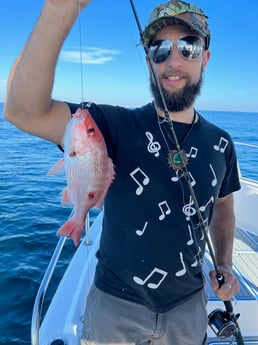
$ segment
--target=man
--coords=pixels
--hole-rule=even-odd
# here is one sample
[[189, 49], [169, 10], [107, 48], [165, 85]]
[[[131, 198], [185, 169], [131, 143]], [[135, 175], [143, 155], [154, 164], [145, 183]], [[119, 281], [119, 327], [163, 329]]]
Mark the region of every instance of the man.
[[[206, 343], [207, 316], [202, 271], [202, 264], [205, 247], [203, 232], [208, 223], [219, 271], [224, 275], [226, 284], [219, 287], [214, 270], [210, 273], [211, 285], [221, 299], [230, 300], [239, 290], [239, 285], [232, 272], [232, 250], [234, 231], [233, 192], [240, 188], [233, 144], [229, 135], [204, 119], [194, 108], [194, 101], [200, 91], [202, 76], [210, 57], [209, 46], [210, 35], [206, 17], [202, 10], [193, 5], [180, 1], [171, 1], [155, 8], [144, 31], [143, 42], [148, 52], [147, 59], [154, 102], [133, 110], [106, 105], [86, 104], [105, 138], [109, 154], [116, 168], [116, 177], [106, 196], [103, 228], [94, 283], [89, 295], [85, 315], [82, 344], [115, 344], [200, 345]], [[78, 0], [69, 0], [63, 6], [63, 0], [46, 0], [42, 13], [26, 45], [14, 66], [10, 76], [8, 96], [5, 108], [5, 117], [23, 130], [61, 145], [66, 125], [80, 104], [69, 104], [52, 100], [51, 95], [57, 58], [62, 44], [78, 15]], [[90, 0], [80, 0], [80, 9], [86, 7]], [[198, 205], [194, 202], [195, 195]]]

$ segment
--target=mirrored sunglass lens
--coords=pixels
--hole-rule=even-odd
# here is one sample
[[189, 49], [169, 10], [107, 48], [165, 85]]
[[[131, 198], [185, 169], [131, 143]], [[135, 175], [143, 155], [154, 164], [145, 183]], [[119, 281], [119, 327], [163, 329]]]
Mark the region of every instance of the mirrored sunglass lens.
[[150, 46], [149, 50], [149, 54], [152, 61], [157, 64], [164, 62], [169, 56], [171, 54], [172, 48], [172, 42], [168, 40], [160, 40], [155, 42]]
[[188, 59], [193, 60], [197, 58], [201, 55], [203, 49], [203, 45], [202, 41], [199, 37], [193, 36], [188, 36], [178, 40], [177, 45], [178, 50], [183, 57]]

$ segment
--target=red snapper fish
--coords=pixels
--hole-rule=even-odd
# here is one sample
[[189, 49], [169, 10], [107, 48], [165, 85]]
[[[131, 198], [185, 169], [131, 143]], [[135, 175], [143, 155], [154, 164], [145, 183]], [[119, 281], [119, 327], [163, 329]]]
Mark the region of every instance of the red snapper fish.
[[85, 224], [85, 219], [90, 208], [95, 207], [101, 208], [106, 194], [114, 178], [115, 174], [112, 161], [108, 156], [104, 139], [98, 127], [87, 109], [78, 109], [68, 124], [66, 130], [63, 141], [64, 157], [53, 166], [47, 174], [52, 175], [59, 173], [64, 167], [67, 185], [63, 192], [62, 199], [62, 205], [73, 203], [73, 210], [70, 217], [66, 223], [59, 228], [56, 234], [71, 237], [76, 247], [79, 243]]

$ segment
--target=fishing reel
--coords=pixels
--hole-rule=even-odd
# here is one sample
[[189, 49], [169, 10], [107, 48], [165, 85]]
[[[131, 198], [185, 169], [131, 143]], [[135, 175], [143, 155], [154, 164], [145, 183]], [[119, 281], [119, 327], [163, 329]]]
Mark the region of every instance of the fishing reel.
[[221, 310], [222, 309], [217, 309], [213, 311], [208, 315], [208, 323], [210, 327], [219, 338], [227, 338], [232, 336], [236, 334], [237, 330], [237, 326], [235, 321], [239, 318], [240, 314], [234, 315], [232, 316], [229, 312]]

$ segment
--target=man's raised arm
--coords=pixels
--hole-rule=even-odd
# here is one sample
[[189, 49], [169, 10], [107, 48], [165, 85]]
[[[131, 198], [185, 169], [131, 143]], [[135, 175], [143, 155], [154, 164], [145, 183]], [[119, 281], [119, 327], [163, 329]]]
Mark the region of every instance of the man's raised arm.
[[65, 103], [52, 100], [51, 95], [53, 87], [55, 71], [58, 57], [63, 43], [79, 14], [79, 10], [87, 6], [90, 0], [51, 0], [46, 0], [40, 16], [25, 46], [16, 61], [11, 71], [9, 79], [7, 97], [4, 112], [5, 118], [16, 126], [25, 131], [58, 144], [61, 144], [67, 122], [69, 121], [71, 115], [68, 107]]

